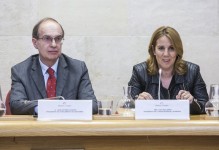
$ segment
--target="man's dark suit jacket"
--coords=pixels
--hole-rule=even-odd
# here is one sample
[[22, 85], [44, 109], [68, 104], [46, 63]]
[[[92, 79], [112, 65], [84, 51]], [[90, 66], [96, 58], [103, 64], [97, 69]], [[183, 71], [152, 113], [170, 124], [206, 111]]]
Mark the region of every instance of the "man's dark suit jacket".
[[[10, 99], [10, 105], [12, 114], [23, 115], [33, 115], [35, 112], [34, 108], [37, 106], [37, 101], [34, 100], [47, 98], [46, 89], [43, 76], [41, 67], [39, 61], [39, 54], [30, 57], [24, 61], [16, 65], [11, 68], [11, 73], [12, 85]], [[89, 78], [87, 67], [83, 61], [76, 60], [69, 57], [63, 54], [59, 58], [57, 73], [56, 96], [63, 96], [66, 100], [71, 99], [81, 99], [86, 100], [90, 99], [93, 100], [93, 114], [97, 113], [97, 101], [92, 88], [91, 82]]]

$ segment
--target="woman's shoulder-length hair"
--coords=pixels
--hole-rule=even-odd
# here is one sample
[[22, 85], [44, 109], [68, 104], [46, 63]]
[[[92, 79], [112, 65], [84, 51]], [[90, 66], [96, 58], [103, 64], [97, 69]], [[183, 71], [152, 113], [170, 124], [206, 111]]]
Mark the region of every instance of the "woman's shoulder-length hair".
[[170, 39], [171, 43], [172, 43], [175, 50], [176, 50], [177, 56], [174, 66], [174, 73], [181, 75], [185, 74], [187, 71], [187, 67], [186, 62], [182, 59], [183, 55], [183, 47], [182, 42], [180, 36], [177, 31], [173, 28], [168, 26], [163, 26], [159, 28], [153, 33], [148, 49], [149, 55], [149, 57], [146, 62], [148, 67], [147, 70], [150, 75], [154, 75], [158, 73], [158, 66], [156, 58], [154, 54], [155, 46], [156, 48], [156, 43], [159, 38], [163, 36], [165, 36]]

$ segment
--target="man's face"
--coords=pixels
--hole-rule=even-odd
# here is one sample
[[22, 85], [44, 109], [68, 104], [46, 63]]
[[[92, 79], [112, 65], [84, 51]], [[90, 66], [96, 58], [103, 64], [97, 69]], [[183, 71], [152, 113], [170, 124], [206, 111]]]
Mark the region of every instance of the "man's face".
[[54, 64], [61, 54], [62, 44], [62, 39], [63, 33], [61, 28], [60, 25], [53, 21], [49, 21], [51, 20], [44, 22], [40, 25], [38, 32], [38, 39], [33, 38], [32, 41], [35, 48], [38, 49], [39, 53], [40, 59], [43, 63], [49, 67], [50, 67]]

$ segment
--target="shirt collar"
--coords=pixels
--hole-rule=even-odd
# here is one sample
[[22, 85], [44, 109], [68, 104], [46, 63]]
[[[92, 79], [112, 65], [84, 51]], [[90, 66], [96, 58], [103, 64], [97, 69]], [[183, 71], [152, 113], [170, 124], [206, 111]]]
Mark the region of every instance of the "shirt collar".
[[[40, 67], [41, 65], [43, 75], [45, 75], [46, 74], [49, 67], [44, 64], [43, 63], [40, 59], [40, 58], [39, 56]], [[57, 73], [57, 69], [59, 60], [59, 58], [58, 58], [54, 65], [51, 67], [55, 72], [56, 73]]]

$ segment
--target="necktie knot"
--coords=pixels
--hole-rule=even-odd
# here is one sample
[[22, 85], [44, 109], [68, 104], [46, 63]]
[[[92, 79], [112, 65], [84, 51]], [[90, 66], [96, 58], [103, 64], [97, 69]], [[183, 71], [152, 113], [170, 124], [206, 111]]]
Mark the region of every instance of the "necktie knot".
[[47, 71], [50, 76], [54, 76], [54, 72], [55, 72], [50, 66]]

